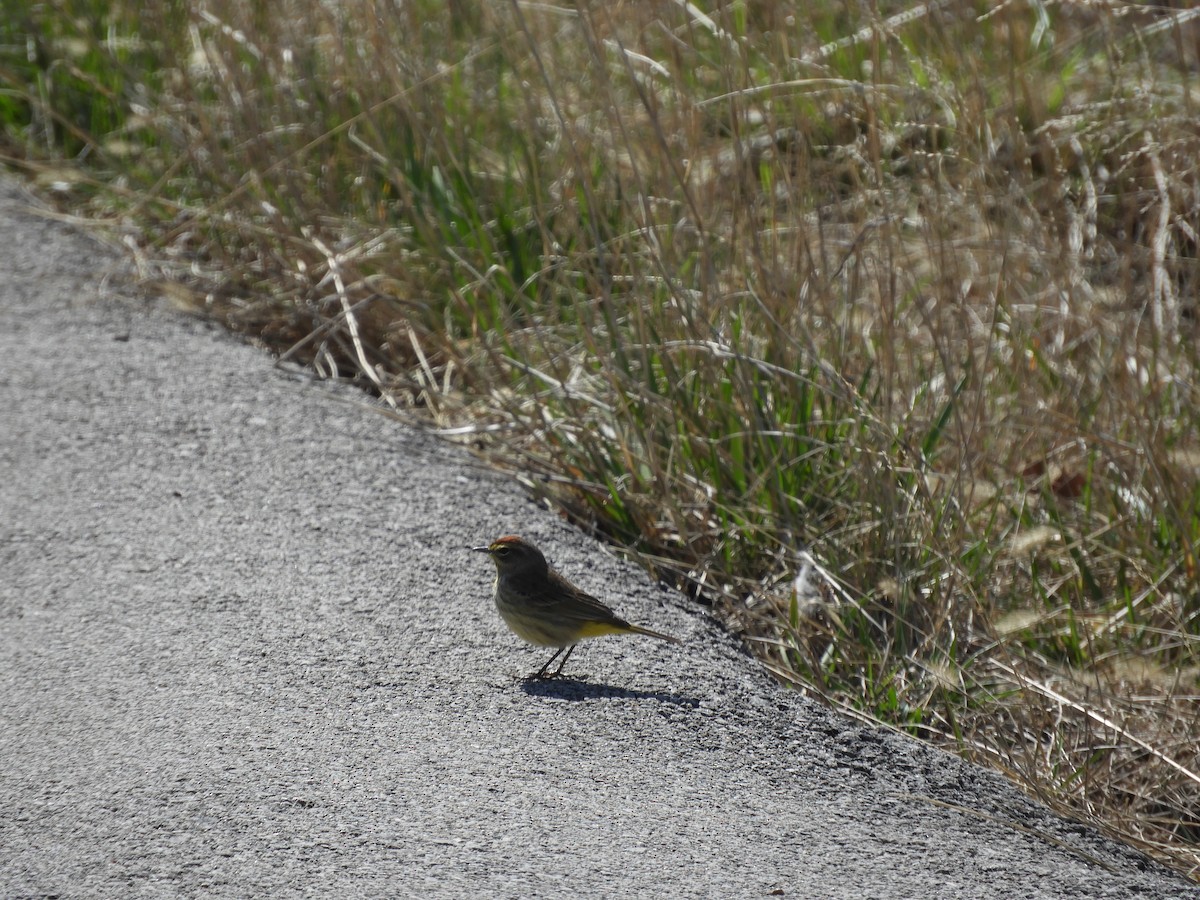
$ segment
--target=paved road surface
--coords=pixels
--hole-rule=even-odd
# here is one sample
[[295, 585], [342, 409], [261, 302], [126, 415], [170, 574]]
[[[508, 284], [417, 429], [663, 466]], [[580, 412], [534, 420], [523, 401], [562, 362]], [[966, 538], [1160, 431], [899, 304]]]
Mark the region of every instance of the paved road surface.
[[[915, 742], [856, 725], [779, 688], [701, 613], [656, 587], [455, 450], [367, 410], [353, 391], [309, 383], [275, 370], [266, 355], [206, 325], [122, 296], [102, 296], [104, 276], [122, 267], [106, 250], [57, 223], [27, 213], [11, 183], [0, 183], [0, 880], [0, 896], [124, 897], [193, 896], [804, 897], [1200, 897], [1200, 892], [1144, 858], [1028, 801], [1000, 777]], [[464, 549], [510, 531], [535, 539], [566, 573], [637, 621], [682, 636], [682, 647], [637, 638], [596, 641], [577, 650], [569, 670], [588, 679], [526, 685], [515, 679], [544, 660], [505, 631], [489, 603], [490, 561]], [[1039, 830], [1079, 852], [990, 819], [916, 799], [920, 794]]]

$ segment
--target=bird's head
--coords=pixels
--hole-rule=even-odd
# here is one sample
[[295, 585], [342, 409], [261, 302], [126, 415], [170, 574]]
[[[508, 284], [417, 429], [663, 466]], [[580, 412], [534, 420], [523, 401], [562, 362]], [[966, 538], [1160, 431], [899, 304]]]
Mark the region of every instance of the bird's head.
[[544, 574], [548, 567], [543, 554], [532, 544], [517, 536], [510, 535], [499, 538], [486, 547], [474, 547], [474, 551], [487, 553], [493, 560], [499, 573], [505, 575]]

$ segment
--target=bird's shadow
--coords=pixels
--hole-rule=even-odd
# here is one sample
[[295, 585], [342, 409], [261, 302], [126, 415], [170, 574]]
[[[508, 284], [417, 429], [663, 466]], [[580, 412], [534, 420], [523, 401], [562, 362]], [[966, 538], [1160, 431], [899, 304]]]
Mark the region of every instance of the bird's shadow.
[[695, 708], [699, 705], [696, 699], [681, 694], [662, 691], [651, 691], [621, 687], [600, 682], [593, 683], [584, 678], [557, 676], [558, 677], [537, 679], [528, 677], [519, 680], [520, 687], [527, 695], [573, 701], [616, 699], [650, 700], [681, 707]]

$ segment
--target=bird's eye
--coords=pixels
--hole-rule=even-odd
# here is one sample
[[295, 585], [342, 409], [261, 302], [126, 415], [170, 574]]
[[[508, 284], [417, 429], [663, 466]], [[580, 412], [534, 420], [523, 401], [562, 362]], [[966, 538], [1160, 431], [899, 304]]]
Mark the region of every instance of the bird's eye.
[[495, 549], [495, 554], [500, 556], [504, 556], [508, 554], [509, 548], [502, 546]]

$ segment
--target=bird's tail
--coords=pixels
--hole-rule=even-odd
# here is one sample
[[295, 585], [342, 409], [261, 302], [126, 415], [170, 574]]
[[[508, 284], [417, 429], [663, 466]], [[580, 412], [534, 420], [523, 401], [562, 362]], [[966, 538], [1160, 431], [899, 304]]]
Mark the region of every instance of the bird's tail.
[[632, 633], [640, 634], [676, 644], [681, 643], [680, 639], [666, 634], [642, 627], [634, 625], [630, 625], [628, 630]]

